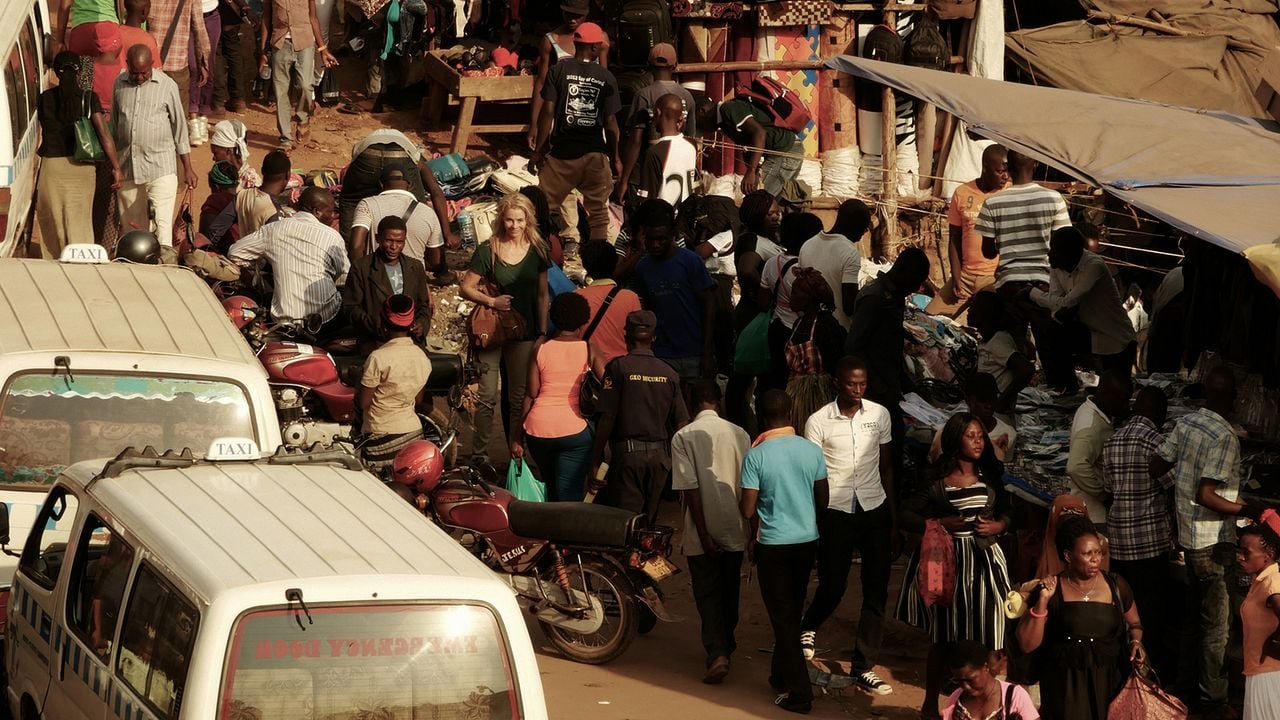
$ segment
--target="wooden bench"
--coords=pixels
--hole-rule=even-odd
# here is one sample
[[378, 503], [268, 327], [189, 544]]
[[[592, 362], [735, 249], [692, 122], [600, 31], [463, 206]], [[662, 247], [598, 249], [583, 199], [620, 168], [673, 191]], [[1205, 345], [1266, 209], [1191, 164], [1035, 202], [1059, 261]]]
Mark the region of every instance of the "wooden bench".
[[425, 101], [424, 113], [430, 126], [441, 122], [445, 105], [458, 101], [461, 105], [458, 119], [453, 131], [451, 146], [451, 152], [464, 153], [472, 133], [526, 133], [530, 127], [529, 123], [475, 125], [473, 121], [477, 106], [480, 102], [527, 103], [532, 99], [534, 77], [530, 75], [503, 77], [464, 77], [444, 61], [443, 57], [457, 51], [434, 50], [427, 54], [424, 62], [430, 83], [430, 91]]

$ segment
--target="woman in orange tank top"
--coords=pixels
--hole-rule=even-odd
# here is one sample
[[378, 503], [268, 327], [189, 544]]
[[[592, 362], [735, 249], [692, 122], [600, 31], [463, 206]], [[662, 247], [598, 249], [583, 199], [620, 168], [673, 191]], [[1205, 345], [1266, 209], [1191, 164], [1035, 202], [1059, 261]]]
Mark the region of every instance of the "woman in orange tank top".
[[593, 365], [592, 352], [580, 336], [589, 319], [589, 307], [586, 299], [575, 293], [557, 295], [551, 304], [550, 318], [557, 331], [552, 337], [539, 339], [533, 348], [533, 360], [530, 364], [521, 423], [512, 429], [513, 437], [510, 449], [513, 458], [523, 458], [526, 446], [547, 489], [547, 500], [579, 501], [583, 499], [585, 478], [593, 437], [592, 428], [579, 410], [579, 392], [585, 375]]

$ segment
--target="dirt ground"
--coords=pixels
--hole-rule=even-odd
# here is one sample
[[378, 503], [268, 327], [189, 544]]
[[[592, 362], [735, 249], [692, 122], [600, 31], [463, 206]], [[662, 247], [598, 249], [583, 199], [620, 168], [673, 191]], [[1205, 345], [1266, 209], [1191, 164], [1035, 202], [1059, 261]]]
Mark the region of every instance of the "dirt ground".
[[[776, 694], [767, 683], [773, 638], [756, 582], [742, 578], [740, 619], [732, 670], [722, 686], [701, 684], [704, 656], [699, 637], [699, 623], [687, 571], [663, 581], [668, 610], [682, 620], [674, 623], [661, 623], [648, 635], [640, 636], [622, 657], [605, 666], [582, 665], [559, 658], [535, 623], [529, 623], [530, 635], [538, 652], [550, 718], [563, 719], [591, 717], [595, 720], [672, 720], [678, 718], [719, 719], [791, 716], [771, 705]], [[818, 692], [811, 718], [855, 718], [878, 717], [901, 720], [918, 718], [923, 695], [924, 658], [929, 647], [926, 634], [891, 619], [887, 621], [884, 647], [877, 672], [895, 688], [891, 695], [874, 697], [852, 688], [824, 696]], [[846, 673], [861, 600], [858, 588], [859, 566], [855, 565], [850, 578], [850, 587], [839, 609], [818, 634], [819, 659], [832, 670], [843, 660]], [[895, 601], [902, 582], [903, 562], [896, 566], [890, 584], [890, 607]], [[678, 506], [665, 502], [661, 522], [679, 527]], [[686, 565], [678, 549], [671, 559], [684, 570]]]

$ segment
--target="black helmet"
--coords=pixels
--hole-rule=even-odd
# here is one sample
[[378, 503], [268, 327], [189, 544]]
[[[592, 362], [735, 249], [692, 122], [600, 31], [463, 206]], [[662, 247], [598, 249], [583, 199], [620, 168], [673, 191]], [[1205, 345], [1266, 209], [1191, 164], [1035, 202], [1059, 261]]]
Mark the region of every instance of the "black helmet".
[[116, 249], [116, 258], [140, 264], [161, 264], [161, 247], [157, 238], [153, 233], [143, 230], [133, 230], [126, 233], [119, 239]]

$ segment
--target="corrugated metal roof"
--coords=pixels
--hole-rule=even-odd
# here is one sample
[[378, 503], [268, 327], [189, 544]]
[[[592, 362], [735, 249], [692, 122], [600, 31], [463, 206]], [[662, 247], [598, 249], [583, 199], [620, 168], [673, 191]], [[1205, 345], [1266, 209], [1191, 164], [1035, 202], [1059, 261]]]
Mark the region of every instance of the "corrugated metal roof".
[[119, 263], [101, 265], [69, 264], [46, 260], [0, 259], [0, 353], [55, 351], [102, 351], [178, 355], [206, 359], [257, 363], [251, 349], [229, 321], [219, 302], [205, 283], [190, 270], [173, 266], [149, 266]]
[[[200, 463], [182, 469], [138, 469], [93, 482], [90, 494], [145, 545], [166, 548], [162, 560], [192, 580], [193, 589], [210, 598], [218, 591], [256, 583], [298, 578], [361, 575], [459, 575], [492, 579], [492, 573], [441, 530], [370, 475], [328, 464], [273, 465], [266, 463]], [[87, 474], [76, 470], [98, 471], [87, 464], [74, 467], [68, 475], [85, 482]]]

